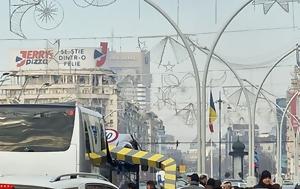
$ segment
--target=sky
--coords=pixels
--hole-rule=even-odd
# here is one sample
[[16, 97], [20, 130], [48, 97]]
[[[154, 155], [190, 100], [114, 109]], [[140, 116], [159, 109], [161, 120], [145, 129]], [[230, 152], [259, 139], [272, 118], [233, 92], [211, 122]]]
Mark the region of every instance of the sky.
[[[58, 18], [62, 18], [61, 24], [51, 30], [42, 29], [37, 24], [42, 24], [36, 18], [38, 13], [33, 6], [24, 15], [21, 24], [23, 32], [27, 39], [23, 39], [10, 31], [9, 1], [3, 1], [0, 7], [0, 54], [1, 58], [0, 71], [7, 71], [9, 62], [8, 55], [11, 49], [22, 48], [45, 47], [50, 43], [60, 38], [62, 47], [92, 47], [99, 46], [100, 41], [108, 41], [110, 50], [125, 52], [138, 51], [138, 39], [145, 44], [145, 49], [149, 50], [154, 53], [151, 58], [151, 71], [153, 79], [151, 90], [152, 108], [164, 122], [168, 134], [173, 134], [178, 141], [190, 141], [196, 137], [196, 126], [187, 126], [185, 120], [186, 111], [182, 111], [175, 117], [175, 107], [164, 103], [160, 99], [159, 88], [174, 82], [175, 76], [167, 76], [167, 83], [160, 80], [167, 74], [175, 75], [179, 80], [189, 73], [194, 73], [186, 52], [180, 48], [175, 48], [175, 55], [171, 46], [168, 42], [162, 64], [170, 63], [175, 66], [172, 71], [158, 65], [157, 56], [154, 52], [159, 48], [158, 44], [163, 37], [177, 34], [171, 25], [154, 9], [142, 0], [117, 0], [109, 6], [100, 7], [90, 6], [84, 8], [76, 6], [75, 2], [81, 5], [86, 5], [85, 0], [68, 0], [60, 1], [48, 0], [47, 3], [58, 3]], [[294, 48], [299, 38], [300, 4], [296, 2], [289, 2], [289, 12], [285, 12], [276, 2], [267, 14], [263, 14], [263, 4], [249, 4], [233, 21], [222, 36], [215, 51], [233, 66], [241, 77], [250, 81], [254, 84], [258, 85], [272, 64], [288, 51]], [[210, 48], [218, 32], [231, 15], [247, 1], [239, 0], [152, 0], [159, 6], [177, 23], [183, 33], [190, 34], [190, 38], [201, 46]], [[238, 89], [238, 84], [232, 73], [223, 65], [216, 61], [212, 61], [208, 78], [212, 85], [212, 91], [216, 100], [220, 90], [225, 106], [230, 103], [234, 97], [228, 97]], [[294, 53], [280, 64], [272, 73], [264, 86], [268, 90], [274, 94], [271, 98], [285, 97], [286, 92], [290, 85], [290, 80], [293, 75], [293, 67], [297, 61]], [[195, 104], [196, 100], [194, 79], [190, 77], [181, 82], [181, 86], [169, 92], [169, 99], [176, 102], [176, 110], [182, 109], [190, 102]], [[223, 124], [222, 131], [226, 132], [226, 126], [230, 123], [247, 122], [247, 115], [242, 101], [241, 106], [236, 108], [234, 112], [225, 109], [221, 116]], [[262, 116], [258, 116], [258, 122], [262, 127], [262, 132], [270, 132], [271, 128], [267, 125], [275, 124], [273, 113], [265, 103], [261, 103], [258, 111], [263, 112]], [[201, 79], [206, 58], [205, 54], [195, 51], [195, 55]], [[11, 4], [17, 4], [21, 0], [10, 0]], [[211, 135], [216, 140], [217, 132]], [[102, 3], [110, 0], [97, 0]], [[217, 123], [215, 123], [216, 131], [218, 131]], [[174, 39], [181, 41], [175, 35]], [[254, 92], [253, 88], [248, 88]]]

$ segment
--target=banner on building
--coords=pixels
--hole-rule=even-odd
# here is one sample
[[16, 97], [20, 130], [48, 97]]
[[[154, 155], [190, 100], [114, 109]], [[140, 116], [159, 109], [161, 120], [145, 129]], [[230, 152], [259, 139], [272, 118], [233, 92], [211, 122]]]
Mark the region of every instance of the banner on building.
[[70, 69], [74, 69], [95, 68], [100, 67], [105, 64], [106, 57], [107, 53], [107, 43], [102, 42], [100, 48], [74, 48], [60, 49], [59, 51], [52, 49], [15, 49], [10, 51], [9, 60], [9, 66], [10, 70], [47, 70]]

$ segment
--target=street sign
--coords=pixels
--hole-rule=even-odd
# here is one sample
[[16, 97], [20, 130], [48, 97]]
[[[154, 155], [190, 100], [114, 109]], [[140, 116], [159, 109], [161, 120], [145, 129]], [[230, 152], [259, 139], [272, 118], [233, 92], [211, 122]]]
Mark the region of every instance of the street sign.
[[118, 131], [117, 131], [113, 129], [106, 129], [106, 138], [108, 143], [111, 143], [117, 140], [119, 136], [119, 135]]

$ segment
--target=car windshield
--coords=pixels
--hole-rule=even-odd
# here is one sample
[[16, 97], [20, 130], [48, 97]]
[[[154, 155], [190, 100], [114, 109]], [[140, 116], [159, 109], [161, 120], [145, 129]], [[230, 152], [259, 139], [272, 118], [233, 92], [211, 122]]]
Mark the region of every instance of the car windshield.
[[74, 124], [75, 110], [73, 107], [47, 106], [23, 106], [0, 106], [0, 151], [22, 151], [35, 152], [58, 151], [64, 151], [69, 148], [73, 131]]

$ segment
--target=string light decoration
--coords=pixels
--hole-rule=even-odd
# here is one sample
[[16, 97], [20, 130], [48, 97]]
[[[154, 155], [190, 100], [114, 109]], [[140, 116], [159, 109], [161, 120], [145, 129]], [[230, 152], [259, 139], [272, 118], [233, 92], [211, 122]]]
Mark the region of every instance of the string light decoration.
[[52, 49], [53, 51], [53, 55], [54, 53], [53, 57], [48, 60], [48, 62], [54, 61], [58, 64], [56, 65], [59, 65], [59, 61], [57, 59], [57, 55], [59, 54], [60, 48], [60, 40], [58, 39], [59, 40], [55, 40], [53, 41], [47, 40], [47, 45], [46, 49]]
[[36, 24], [41, 28], [47, 30], [51, 30], [57, 28], [62, 22], [64, 18], [64, 12], [63, 8], [59, 2], [55, 0], [41, 0], [41, 2], [35, 6], [34, 16]]
[[116, 2], [116, 0], [73, 0], [74, 4], [79, 7], [81, 8], [85, 8], [90, 6], [101, 7], [108, 6]]
[[[64, 10], [59, 1], [55, 0], [9, 0], [9, 8], [10, 30], [11, 32], [25, 39], [27, 39], [26, 35], [23, 33], [22, 26], [22, 21], [25, 14], [30, 9], [34, 8], [34, 20], [38, 27], [45, 30], [51, 30], [56, 28], [62, 24], [64, 17]], [[73, 0], [76, 6], [83, 8], [91, 6], [100, 7], [107, 6], [113, 4], [117, 0]]]
[[[172, 37], [171, 36], [167, 36], [162, 39], [150, 50], [151, 58], [151, 62], [158, 65], [158, 68], [160, 68], [160, 66], [164, 66], [165, 67], [163, 63], [162, 65], [163, 59], [163, 57], [166, 51], [166, 48], [168, 44], [171, 48], [175, 57], [177, 64], [179, 64], [182, 62], [183, 62], [188, 59], [188, 54], [186, 49], [182, 44]], [[192, 47], [194, 52], [195, 49]]]
[[165, 72], [170, 72], [168, 71], [173, 72], [173, 67], [174, 69], [175, 65], [170, 63], [170, 62], [169, 60], [167, 64], [164, 64], [161, 66], [165, 67]]
[[39, 5], [41, 1], [39, 0], [9, 0], [9, 11], [10, 27], [10, 31], [15, 34], [25, 39], [26, 39], [26, 37], [22, 30], [22, 23], [23, 17], [27, 11], [36, 6], [37, 5]]
[[196, 119], [195, 118], [196, 112], [194, 106], [194, 104], [192, 103], [188, 103], [187, 105], [182, 108], [175, 108], [175, 115], [180, 115], [183, 111], [184, 115], [183, 113], [183, 119], [185, 120], [185, 124], [188, 126], [193, 126], [195, 122]]
[[258, 5], [262, 4], [263, 6], [264, 15], [265, 14], [267, 14], [274, 4], [277, 3], [285, 12], [289, 12], [289, 3], [292, 2], [298, 2], [299, 4], [300, 0], [254, 0], [253, 3], [254, 5]]
[[139, 51], [146, 51], [147, 50], [146, 41], [142, 41], [139, 37], [137, 38], [138, 42], [138, 47], [137, 48], [141, 50]]

